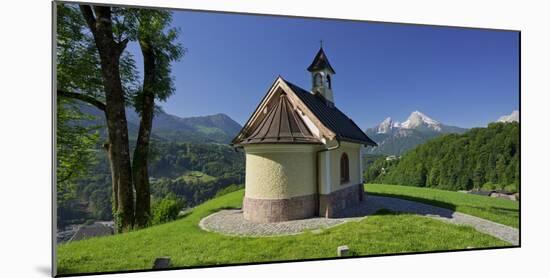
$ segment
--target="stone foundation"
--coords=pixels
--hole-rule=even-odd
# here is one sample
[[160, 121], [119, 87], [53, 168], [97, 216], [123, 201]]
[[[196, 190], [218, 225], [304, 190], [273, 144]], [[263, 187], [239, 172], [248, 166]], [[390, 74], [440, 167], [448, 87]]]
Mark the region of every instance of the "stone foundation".
[[321, 194], [318, 199], [316, 194], [290, 198], [291, 199], [257, 199], [245, 197], [243, 201], [243, 215], [246, 220], [258, 223], [266, 223], [277, 222], [301, 219], [319, 216], [330, 218], [339, 217], [343, 216], [346, 210], [357, 206], [363, 201], [364, 191], [362, 183], [344, 188], [326, 195]]
[[256, 199], [245, 197], [243, 201], [243, 215], [246, 220], [259, 223], [265, 223], [285, 221], [308, 218], [315, 216], [317, 208], [317, 198], [315, 194], [302, 196], [287, 199]]
[[322, 194], [319, 197], [319, 215], [330, 218], [334, 217], [338, 217], [342, 216], [347, 209], [357, 206], [361, 202], [363, 201], [364, 191], [362, 183], [357, 185], [350, 186], [340, 190], [332, 192], [326, 195]]

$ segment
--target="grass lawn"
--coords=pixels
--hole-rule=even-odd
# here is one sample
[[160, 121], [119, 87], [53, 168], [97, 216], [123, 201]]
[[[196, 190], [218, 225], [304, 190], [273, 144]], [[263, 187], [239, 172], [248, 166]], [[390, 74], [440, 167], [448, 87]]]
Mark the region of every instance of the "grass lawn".
[[406, 214], [394, 214], [382, 212], [358, 222], [352, 222], [328, 229], [320, 233], [305, 233], [300, 235], [260, 238], [226, 236], [201, 230], [198, 226], [200, 219], [219, 209], [240, 207], [244, 191], [240, 190], [209, 201], [195, 208], [192, 213], [176, 221], [129, 233], [62, 244], [58, 246], [58, 274], [64, 274], [147, 269], [151, 268], [154, 258], [165, 256], [172, 258], [172, 266], [177, 267], [291, 260], [335, 257], [337, 245], [348, 245], [353, 255], [365, 255], [461, 249], [469, 247], [485, 247], [508, 246], [509, 244], [488, 235], [482, 234], [467, 226], [458, 226], [419, 216]]
[[427, 188], [407, 186], [379, 184], [366, 184], [365, 188], [368, 193], [384, 196], [400, 198], [430, 204], [486, 219], [491, 221], [518, 228], [519, 226], [519, 202], [491, 197]]

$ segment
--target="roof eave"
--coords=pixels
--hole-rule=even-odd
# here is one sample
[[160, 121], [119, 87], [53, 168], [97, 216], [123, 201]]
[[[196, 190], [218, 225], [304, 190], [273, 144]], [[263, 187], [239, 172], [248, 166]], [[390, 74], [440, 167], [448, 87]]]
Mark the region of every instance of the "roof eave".
[[367, 146], [371, 146], [375, 147], [378, 146], [377, 143], [371, 140], [363, 140], [350, 138], [338, 136], [336, 136], [337, 139], [341, 141], [354, 143], [361, 144]]
[[287, 145], [291, 144], [292, 145], [322, 145], [323, 143], [319, 141], [315, 142], [311, 142], [303, 141], [299, 142], [293, 141], [265, 141], [263, 142], [243, 142], [236, 144], [232, 145], [235, 147], [243, 147], [249, 145], [258, 145], [265, 144], [263, 145], [270, 144], [283, 145]]
[[[324, 69], [322, 68], [318, 68], [316, 65], [312, 64], [306, 69], [310, 72], [318, 71]], [[328, 61], [327, 62], [326, 69], [328, 69], [332, 74], [336, 74], [334, 69], [332, 67]]]

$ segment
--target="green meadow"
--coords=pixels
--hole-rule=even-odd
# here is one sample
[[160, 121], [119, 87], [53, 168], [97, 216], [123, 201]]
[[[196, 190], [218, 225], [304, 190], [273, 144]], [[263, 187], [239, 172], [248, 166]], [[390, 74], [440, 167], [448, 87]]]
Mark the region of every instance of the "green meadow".
[[[241, 207], [244, 191], [240, 190], [208, 201], [194, 208], [192, 212], [177, 220], [172, 222], [128, 233], [67, 243], [58, 245], [57, 253], [58, 273], [63, 274], [150, 269], [156, 257], [171, 257], [171, 266], [177, 267], [210, 266], [224, 264], [234, 264], [258, 262], [285, 261], [336, 257], [336, 248], [341, 245], [348, 245], [352, 256], [387, 254], [508, 246], [510, 244], [485, 234], [480, 233], [470, 227], [454, 225], [420, 216], [408, 214], [398, 214], [387, 211], [381, 211], [358, 222], [351, 222], [324, 230], [319, 233], [306, 232], [298, 235], [271, 237], [234, 237], [201, 230], [197, 224], [202, 218], [220, 209]], [[507, 217], [497, 217], [498, 207], [513, 210], [514, 206], [500, 200], [478, 196], [448, 194], [431, 189], [416, 191], [412, 188], [370, 184], [365, 187], [369, 193], [405, 197], [434, 204], [448, 203], [454, 206], [458, 210], [475, 215], [489, 219], [499, 219], [503, 222], [513, 222], [513, 214]]]
[[450, 209], [456, 211], [486, 219], [498, 223], [517, 228], [519, 227], [519, 202], [510, 200], [489, 197], [437, 189], [408, 186], [380, 184], [366, 184], [365, 189], [369, 194], [373, 194], [410, 200]]

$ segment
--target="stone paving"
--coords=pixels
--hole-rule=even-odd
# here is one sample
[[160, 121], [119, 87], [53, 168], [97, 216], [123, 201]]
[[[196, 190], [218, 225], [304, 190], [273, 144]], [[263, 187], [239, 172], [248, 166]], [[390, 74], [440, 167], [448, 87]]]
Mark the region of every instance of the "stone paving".
[[202, 229], [213, 232], [217, 232], [222, 234], [240, 236], [280, 236], [298, 234], [306, 231], [319, 232], [320, 230], [328, 228], [351, 221], [358, 221], [372, 214], [381, 209], [387, 209], [393, 211], [400, 212], [413, 213], [454, 224], [461, 225], [468, 225], [473, 227], [480, 232], [488, 234], [515, 245], [519, 245], [519, 233], [518, 229], [469, 215], [447, 209], [412, 201], [395, 198], [369, 195], [361, 205], [339, 218], [330, 218], [318, 217], [306, 219], [272, 223], [254, 223], [244, 219], [242, 211], [234, 209], [230, 210], [221, 210], [202, 219], [199, 224]]

